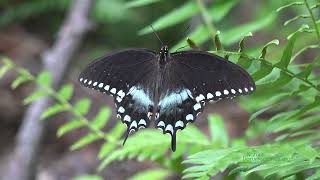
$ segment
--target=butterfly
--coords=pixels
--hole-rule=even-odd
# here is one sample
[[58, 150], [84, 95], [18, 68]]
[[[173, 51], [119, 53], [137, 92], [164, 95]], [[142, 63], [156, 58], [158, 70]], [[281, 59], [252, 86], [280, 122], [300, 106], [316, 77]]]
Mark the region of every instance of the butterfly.
[[81, 85], [104, 93], [113, 96], [115, 103], [117, 115], [127, 127], [124, 143], [131, 133], [149, 126], [151, 122], [154, 122], [156, 127], [171, 135], [171, 148], [174, 152], [176, 148], [176, 136], [177, 130], [183, 130], [188, 123], [193, 123], [204, 108], [207, 103], [216, 101], [227, 98], [233, 98], [237, 96], [246, 95], [252, 92], [256, 89], [255, 83], [249, 74], [239, 66], [219, 56], [202, 51], [195, 51], [195, 50], [170, 53], [167, 46], [162, 46], [159, 53], [147, 49], [137, 48], [120, 50], [100, 58], [89, 64], [79, 76], [79, 81]]

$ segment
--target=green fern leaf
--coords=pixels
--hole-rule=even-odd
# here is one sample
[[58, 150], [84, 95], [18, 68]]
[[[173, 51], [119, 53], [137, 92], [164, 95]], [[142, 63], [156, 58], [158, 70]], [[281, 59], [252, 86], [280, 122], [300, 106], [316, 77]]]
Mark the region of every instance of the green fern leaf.
[[126, 4], [125, 3], [125, 7], [129, 8], [138, 7], [149, 5], [160, 1], [161, 0], [133, 0], [131, 1]]
[[37, 83], [38, 83], [43, 86], [51, 86], [52, 82], [51, 76], [49, 72], [48, 71], [44, 71], [42, 72], [38, 75], [36, 79]]
[[44, 92], [45, 91], [37, 90], [39, 91], [34, 91], [31, 95], [27, 96], [23, 101], [24, 104], [26, 105], [31, 103], [43, 97], [48, 96], [48, 93]]
[[[120, 141], [119, 140], [125, 131], [126, 129], [123, 125], [122, 123], [118, 123], [117, 125], [113, 127], [111, 131], [107, 134], [108, 139], [114, 142]], [[104, 143], [100, 150], [98, 154], [98, 158], [101, 159], [105, 158], [108, 154], [116, 148], [117, 148], [117, 144], [115, 143], [108, 142]]]
[[[199, 12], [199, 10], [196, 4], [192, 1], [188, 1], [188, 2], [184, 4], [180, 7], [173, 10], [169, 13], [163, 16], [159, 19], [152, 23], [152, 26], [158, 31], [169, 27], [182, 22], [188, 19], [193, 16], [197, 13]], [[152, 32], [152, 29], [148, 26], [139, 31], [138, 34], [143, 35], [143, 34], [147, 34]]]
[[62, 86], [60, 90], [58, 92], [58, 96], [66, 101], [70, 100], [73, 94], [74, 87], [72, 86], [74, 85], [68, 84], [63, 86]]
[[3, 66], [1, 66], [0, 71], [0, 78], [2, 78], [9, 70], [13, 68], [13, 65], [11, 61], [7, 58], [2, 58], [1, 60], [3, 64]]
[[257, 81], [265, 77], [271, 73], [273, 69], [272, 65], [271, 65], [265, 61], [262, 61], [260, 64], [259, 70], [258, 70], [252, 74], [253, 79], [256, 81]]
[[150, 170], [146, 170], [142, 172], [140, 172], [136, 174], [132, 177], [129, 178], [129, 180], [141, 180], [145, 179], [160, 180], [166, 179], [171, 174], [168, 170], [160, 169], [148, 169]]
[[25, 76], [20, 76], [14, 80], [11, 84], [11, 88], [14, 89], [15, 89], [24, 83], [28, 82], [29, 81], [31, 80], [27, 77]]
[[108, 121], [111, 115], [111, 113], [112, 113], [110, 108], [109, 108], [103, 107], [105, 108], [101, 108], [99, 112], [92, 122], [91, 123], [95, 128], [100, 129], [104, 127]]
[[44, 111], [41, 115], [40, 119], [43, 120], [48, 118], [54, 115], [68, 110], [68, 107], [62, 104], [56, 104], [54, 105], [53, 105], [46, 109], [46, 111]]
[[100, 139], [100, 137], [98, 135], [91, 133], [87, 134], [86, 136], [82, 137], [71, 146], [70, 149], [72, 151], [77, 150], [96, 141]]
[[300, 33], [296, 33], [292, 35], [289, 40], [287, 45], [286, 46], [284, 50], [280, 61], [276, 64], [274, 65], [277, 67], [285, 69], [287, 68], [290, 62], [291, 58], [293, 54], [293, 51], [296, 40], [299, 34]]
[[229, 139], [228, 134], [226, 131], [222, 117], [218, 115], [214, 114], [215, 115], [209, 115], [208, 119], [209, 121], [209, 128], [211, 135], [211, 143], [217, 147], [227, 147], [229, 142]]
[[91, 100], [87, 98], [82, 98], [84, 99], [81, 99], [78, 101], [77, 102], [74, 106], [75, 111], [80, 114], [83, 115], [87, 114], [90, 108], [91, 104]]
[[67, 133], [71, 132], [71, 131], [79, 128], [84, 126], [86, 124], [81, 121], [77, 119], [73, 119], [75, 120], [72, 120], [64, 124], [59, 128], [57, 132], [57, 136], [60, 137], [66, 134]]

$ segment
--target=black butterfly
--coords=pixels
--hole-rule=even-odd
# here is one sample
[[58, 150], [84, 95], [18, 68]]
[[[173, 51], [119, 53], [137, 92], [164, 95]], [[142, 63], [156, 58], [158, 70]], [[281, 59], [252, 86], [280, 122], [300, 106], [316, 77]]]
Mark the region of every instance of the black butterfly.
[[117, 109], [117, 116], [128, 126], [125, 141], [129, 134], [139, 129], [148, 127], [151, 121], [155, 119], [155, 125], [165, 133], [169, 133], [172, 137], [171, 144], [172, 150], [175, 151], [176, 147], [176, 133], [178, 129], [183, 130], [189, 122], [193, 123], [207, 102], [216, 101], [226, 98], [231, 98], [242, 95], [248, 94], [255, 90], [255, 84], [249, 74], [239, 66], [228, 61], [220, 57], [206, 52], [198, 51], [185, 51], [173, 53], [169, 53], [167, 46], [163, 46], [158, 54], [153, 51], [146, 49], [128, 49], [116, 52], [98, 59], [90, 64], [80, 75], [79, 80], [82, 85], [99, 91], [105, 93], [114, 97]]

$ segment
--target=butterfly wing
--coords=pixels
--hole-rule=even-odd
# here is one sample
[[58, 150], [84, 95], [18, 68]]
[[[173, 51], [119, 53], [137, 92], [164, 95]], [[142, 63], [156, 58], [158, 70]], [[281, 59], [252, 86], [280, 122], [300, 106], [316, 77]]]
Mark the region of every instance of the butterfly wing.
[[163, 132], [170, 133], [172, 137], [172, 148], [174, 151], [176, 140], [175, 142], [176, 131], [179, 129], [184, 129], [187, 123], [194, 122], [197, 116], [203, 109], [206, 102], [215, 101], [226, 98], [231, 98], [242, 95], [248, 94], [255, 90], [255, 83], [248, 73], [239, 66], [218, 56], [204, 52], [196, 51], [185, 51], [172, 54], [164, 72], [165, 76], [161, 86], [162, 88], [158, 108], [159, 114], [156, 120], [157, 127], [162, 129]]
[[155, 61], [156, 57], [155, 53], [146, 49], [129, 49], [125, 50], [119, 51], [98, 59], [88, 65], [80, 75], [79, 80], [83, 86], [105, 93], [114, 97], [117, 109], [117, 117], [121, 118], [122, 122], [128, 126], [127, 135], [131, 132], [146, 127], [151, 123], [148, 117], [148, 113], [153, 107], [153, 95], [154, 83], [153, 76], [155, 66], [157, 61]]

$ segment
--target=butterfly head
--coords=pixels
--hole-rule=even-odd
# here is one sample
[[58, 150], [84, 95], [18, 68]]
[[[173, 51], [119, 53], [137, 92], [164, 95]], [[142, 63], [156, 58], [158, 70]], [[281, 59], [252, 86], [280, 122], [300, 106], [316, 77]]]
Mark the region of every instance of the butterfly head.
[[167, 45], [163, 45], [165, 46], [162, 46], [159, 55], [160, 53], [160, 57], [159, 62], [162, 66], [163, 65], [167, 62], [169, 54], [169, 50]]

